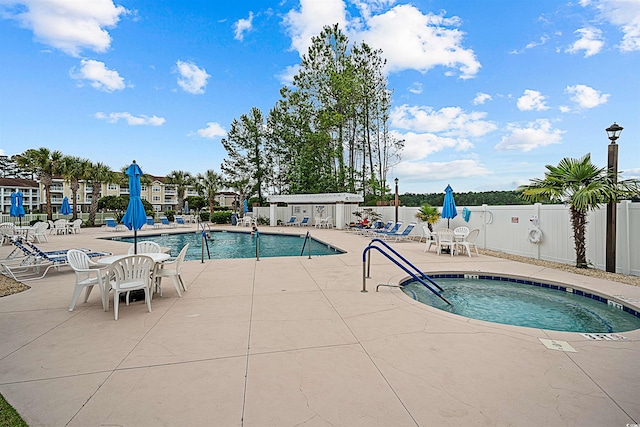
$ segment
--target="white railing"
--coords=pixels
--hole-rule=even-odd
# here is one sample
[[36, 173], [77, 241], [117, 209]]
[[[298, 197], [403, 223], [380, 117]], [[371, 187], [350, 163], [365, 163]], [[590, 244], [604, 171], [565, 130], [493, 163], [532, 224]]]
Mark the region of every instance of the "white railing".
[[[464, 225], [472, 229], [477, 228], [481, 231], [477, 241], [481, 248], [533, 258], [568, 264], [575, 264], [573, 233], [570, 221], [569, 209], [563, 205], [535, 205], [497, 206], [470, 206], [466, 208], [470, 211], [469, 221], [465, 222], [462, 216], [463, 206], [457, 206], [458, 216], [450, 221], [450, 228]], [[617, 223], [616, 272], [640, 277], [640, 239], [633, 236], [640, 236], [640, 204], [624, 201], [618, 204]], [[604, 270], [606, 261], [606, 205], [601, 208], [588, 214], [586, 252], [587, 261], [595, 268]], [[398, 207], [398, 219], [406, 223], [417, 221], [419, 226], [414, 229], [414, 234], [420, 234], [422, 223], [415, 217], [418, 207]], [[532, 226], [530, 219], [536, 215], [543, 238], [539, 244], [529, 242], [529, 232]], [[384, 221], [395, 220], [395, 207], [366, 207], [382, 215]], [[276, 219], [285, 222], [293, 215], [293, 206], [276, 208]], [[352, 213], [364, 209], [354, 205], [344, 205], [345, 217], [353, 221], [357, 219]], [[269, 218], [270, 207], [253, 208], [257, 216]], [[313, 225], [315, 206], [308, 206], [304, 207]], [[447, 227], [447, 220], [441, 218], [434, 228]], [[325, 205], [331, 214], [336, 205]]]

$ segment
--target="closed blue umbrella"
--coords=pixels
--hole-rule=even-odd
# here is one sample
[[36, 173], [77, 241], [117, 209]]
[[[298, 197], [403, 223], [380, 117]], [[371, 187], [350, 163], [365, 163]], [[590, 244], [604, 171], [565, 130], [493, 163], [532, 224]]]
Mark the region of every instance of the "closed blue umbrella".
[[448, 228], [449, 226], [449, 220], [457, 216], [457, 211], [453, 194], [453, 190], [449, 184], [445, 190], [445, 194], [441, 217], [448, 219]]
[[137, 253], [137, 230], [141, 229], [146, 223], [146, 213], [140, 196], [141, 192], [140, 176], [144, 174], [134, 160], [125, 173], [129, 176], [129, 203], [122, 222], [129, 230], [134, 230], [134, 253]]
[[187, 200], [185, 200], [184, 203], [183, 213], [186, 214], [190, 213], [189, 212], [189, 205]]
[[68, 197], [65, 196], [62, 203], [60, 211], [61, 214], [66, 216], [72, 213], [72, 209], [69, 203]]
[[248, 203], [247, 199], [244, 199], [244, 203], [243, 201], [244, 207], [244, 211], [246, 214], [249, 210], [248, 207]]
[[10, 217], [18, 217], [20, 222], [21, 227], [21, 218], [25, 216], [25, 212], [23, 206], [23, 193], [19, 191], [11, 193], [11, 198]]

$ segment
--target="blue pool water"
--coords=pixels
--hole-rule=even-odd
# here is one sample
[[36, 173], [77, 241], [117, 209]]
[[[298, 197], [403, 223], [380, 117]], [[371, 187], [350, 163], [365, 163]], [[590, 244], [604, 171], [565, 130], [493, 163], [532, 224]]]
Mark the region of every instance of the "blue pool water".
[[636, 311], [628, 307], [621, 309], [609, 304], [606, 298], [576, 290], [560, 285], [550, 285], [524, 280], [519, 283], [510, 280], [517, 280], [490, 276], [479, 276], [480, 278], [464, 278], [464, 275], [447, 275], [460, 277], [450, 278], [430, 277], [445, 290], [442, 294], [452, 303], [452, 308], [417, 281], [408, 282], [402, 287], [405, 293], [418, 301], [462, 316], [491, 322], [558, 331], [592, 333], [611, 333], [640, 329], [640, 320]]
[[[256, 258], [256, 236], [246, 232], [210, 231], [208, 241], [210, 259], [249, 258]], [[259, 233], [259, 257], [267, 257], [301, 256], [305, 236]], [[164, 234], [147, 236], [138, 236], [138, 241], [150, 240], [170, 249], [173, 256], [177, 255], [185, 244], [190, 243], [185, 259], [190, 260], [200, 260], [202, 256], [202, 233], [189, 233]], [[340, 250], [315, 239], [311, 239], [311, 256], [341, 254]], [[122, 241], [133, 243], [133, 238], [115, 238]], [[209, 258], [205, 245], [204, 256], [205, 260]], [[308, 256], [308, 247], [306, 245], [303, 256]]]

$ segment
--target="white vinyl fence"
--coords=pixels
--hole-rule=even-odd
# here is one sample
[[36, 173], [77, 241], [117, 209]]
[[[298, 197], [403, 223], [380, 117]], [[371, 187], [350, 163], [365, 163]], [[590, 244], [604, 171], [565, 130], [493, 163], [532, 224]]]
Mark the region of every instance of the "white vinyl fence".
[[[470, 211], [469, 221], [465, 222], [462, 214], [463, 206], [457, 206], [458, 216], [450, 221], [449, 229], [464, 225], [471, 229], [478, 228], [480, 233], [477, 243], [481, 248], [533, 258], [575, 265], [575, 253], [569, 209], [563, 205], [535, 205], [497, 206], [471, 206], [466, 208]], [[624, 201], [618, 204], [617, 222], [616, 272], [640, 277], [640, 204]], [[587, 228], [587, 260], [593, 268], [604, 270], [606, 257], [606, 205], [600, 209], [589, 213]], [[406, 224], [410, 222], [419, 222], [413, 234], [420, 235], [423, 224], [414, 216], [420, 208], [414, 207], [398, 207], [398, 219]], [[366, 207], [381, 214], [384, 221], [395, 220], [395, 207]], [[285, 223], [294, 213], [295, 206], [276, 207], [277, 219]], [[542, 235], [540, 243], [532, 243], [529, 239], [534, 217], [538, 218], [538, 224]], [[360, 211], [364, 208], [353, 205], [345, 205], [346, 213], [345, 217], [355, 221], [354, 211]], [[270, 207], [254, 208], [254, 213], [261, 217], [269, 218]], [[322, 205], [323, 210], [320, 216], [331, 216], [335, 211], [335, 206]], [[315, 223], [315, 206], [307, 206], [306, 210], [310, 215], [310, 225]], [[447, 219], [440, 219], [434, 228], [447, 227]]]

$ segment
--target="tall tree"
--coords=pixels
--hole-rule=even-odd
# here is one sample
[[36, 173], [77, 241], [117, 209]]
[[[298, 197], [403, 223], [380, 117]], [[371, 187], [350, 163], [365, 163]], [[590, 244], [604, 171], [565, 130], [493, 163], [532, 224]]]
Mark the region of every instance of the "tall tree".
[[267, 173], [269, 169], [269, 158], [264, 150], [265, 140], [265, 122], [261, 111], [257, 108], [253, 107], [248, 115], [242, 114], [239, 120], [234, 119], [226, 138], [222, 139], [221, 143], [227, 152], [228, 158], [224, 159], [221, 170], [227, 176], [229, 181], [236, 181], [248, 178], [254, 185], [253, 192], [257, 194], [260, 203], [263, 203], [263, 190], [267, 181]]
[[184, 207], [184, 197], [186, 190], [188, 186], [194, 184], [195, 180], [191, 173], [189, 172], [177, 170], [172, 170], [165, 178], [165, 184], [171, 184], [176, 186], [177, 191], [177, 195], [178, 211]]
[[44, 147], [37, 149], [29, 149], [17, 156], [16, 161], [19, 167], [29, 172], [33, 172], [39, 177], [40, 181], [44, 188], [45, 192], [45, 199], [47, 218], [52, 221], [53, 215], [51, 201], [51, 187], [53, 183], [53, 177], [60, 172], [63, 155], [61, 151], [52, 151]]
[[72, 219], [74, 220], [78, 218], [77, 199], [77, 195], [80, 185], [80, 181], [87, 180], [90, 176], [91, 163], [89, 160], [74, 156], [64, 156], [61, 163], [60, 173], [69, 184], [72, 192], [72, 202], [73, 206]]
[[92, 187], [92, 196], [89, 214], [88, 223], [91, 225], [95, 225], [95, 218], [97, 211], [98, 203], [103, 183], [109, 183], [118, 182], [119, 178], [108, 166], [99, 162], [91, 165], [90, 170], [90, 176], [88, 181]]
[[595, 166], [591, 161], [589, 153], [579, 159], [567, 158], [562, 159], [557, 166], [547, 165], [544, 179], [532, 179], [530, 184], [518, 188], [525, 200], [535, 202], [542, 201], [561, 202], [569, 206], [576, 256], [576, 268], [588, 268], [586, 256], [586, 235], [587, 213], [596, 209], [602, 204], [612, 201], [618, 201], [632, 196], [640, 192], [640, 181], [631, 179], [615, 181], [613, 171]]
[[206, 199], [209, 205], [210, 212], [214, 212], [215, 198], [223, 181], [222, 176], [218, 173], [211, 169], [202, 174], [197, 174], [195, 184], [196, 191]]

